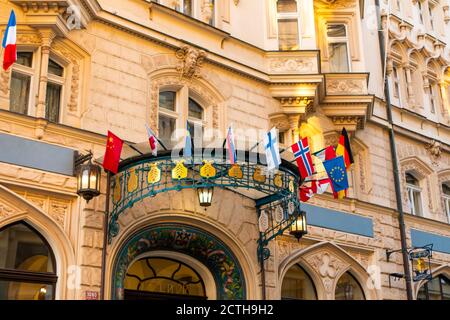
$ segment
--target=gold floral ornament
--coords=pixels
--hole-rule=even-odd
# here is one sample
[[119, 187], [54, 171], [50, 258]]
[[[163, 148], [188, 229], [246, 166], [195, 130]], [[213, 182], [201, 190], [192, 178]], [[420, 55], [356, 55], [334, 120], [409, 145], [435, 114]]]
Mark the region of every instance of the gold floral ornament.
[[203, 160], [204, 165], [200, 168], [200, 176], [204, 178], [211, 178], [216, 176], [216, 170], [214, 166], [212, 165], [213, 161]]
[[116, 176], [113, 193], [113, 201], [114, 203], [118, 203], [121, 199], [121, 189], [120, 178], [117, 174]]
[[273, 182], [276, 187], [281, 188], [283, 185], [283, 179], [281, 174], [279, 173], [278, 173], [274, 175]]
[[233, 164], [228, 171], [228, 173], [229, 177], [237, 179], [242, 179], [243, 177], [243, 172], [241, 168], [238, 164]]
[[172, 170], [172, 179], [177, 180], [179, 180], [187, 178], [188, 173], [188, 169], [186, 168], [184, 164], [185, 160], [181, 160], [179, 161], [175, 161], [176, 165], [175, 166]]
[[155, 162], [150, 164], [150, 169], [148, 173], [147, 180], [148, 184], [154, 184], [160, 181], [161, 179], [161, 171], [158, 166], [158, 162]]
[[138, 186], [138, 176], [135, 170], [135, 168], [131, 168], [129, 171], [129, 175], [127, 185], [127, 189], [128, 193], [130, 193], [136, 190]]
[[292, 193], [294, 193], [295, 189], [294, 185], [294, 181], [293, 178], [290, 178], [289, 182], [289, 186], [287, 187], [289, 187], [289, 191]]
[[266, 177], [262, 172], [260, 167], [256, 167], [254, 170], [253, 177], [254, 180], [258, 182], [263, 183], [266, 181]]

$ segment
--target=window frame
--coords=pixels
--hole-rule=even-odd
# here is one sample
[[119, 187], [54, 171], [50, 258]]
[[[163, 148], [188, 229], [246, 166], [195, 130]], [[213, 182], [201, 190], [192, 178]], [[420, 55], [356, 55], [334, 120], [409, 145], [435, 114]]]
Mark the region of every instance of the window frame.
[[309, 273], [302, 267], [300, 263], [296, 263], [290, 267], [286, 272], [282, 281], [281, 282], [280, 295], [280, 299], [283, 300], [295, 300], [297, 301], [301, 299], [296, 299], [287, 297], [283, 297], [283, 283], [285, 279], [287, 273], [290, 269], [294, 267], [298, 267], [306, 276], [312, 285], [312, 286], [314, 293], [316, 299], [314, 300], [319, 300], [319, 297], [317, 291], [316, 285]]
[[402, 94], [401, 93], [401, 84], [399, 70], [398, 66], [394, 64], [393, 68], [392, 69], [392, 74], [393, 90], [393, 96], [399, 100], [401, 105]]
[[[67, 70], [66, 66], [62, 63], [56, 58], [50, 56], [49, 61], [51, 60], [55, 63], [59, 65], [63, 70], [63, 72], [62, 76], [59, 76], [52, 74], [47, 70], [47, 87], [46, 91], [48, 88], [48, 84], [50, 83], [54, 85], [57, 85], [61, 87], [60, 98], [58, 114], [58, 119], [56, 123], [61, 123], [62, 121], [63, 107], [64, 103], [63, 102], [63, 98], [65, 95], [65, 85], [66, 79], [65, 81]], [[45, 117], [47, 113], [47, 105], [48, 101], [46, 96], [46, 104]], [[47, 121], [53, 122], [54, 121], [50, 121], [46, 116]]]
[[442, 283], [441, 279], [447, 279], [443, 281], [445, 281], [449, 283], [450, 286], [450, 279], [444, 275], [440, 274], [428, 281], [425, 282], [419, 289], [420, 292], [420, 289], [424, 288], [425, 298], [425, 300], [430, 300], [430, 298], [428, 284], [431, 280], [432, 281], [437, 278], [439, 283], [440, 296], [440, 300], [443, 301], [447, 301], [443, 299], [444, 295]]
[[[326, 21], [325, 26], [326, 48], [328, 56], [328, 58], [329, 68], [331, 72], [331, 56], [329, 50], [329, 45], [332, 43], [345, 43], [346, 45], [347, 57], [348, 69], [349, 70], [340, 72], [341, 73], [347, 73], [352, 72], [352, 63], [350, 47], [349, 31], [348, 24], [343, 22], [327, 22]], [[329, 37], [328, 34], [328, 26], [332, 26], [333, 25], [343, 25], [345, 28], [345, 37]], [[335, 73], [340, 73], [338, 72], [332, 72]]]
[[7, 229], [12, 227], [16, 225], [22, 225], [26, 227], [32, 231], [36, 236], [38, 236], [48, 249], [49, 253], [49, 258], [51, 259], [53, 270], [53, 272], [35, 272], [15, 269], [5, 268], [0, 268], [0, 281], [6, 281], [30, 283], [36, 283], [48, 285], [52, 285], [52, 300], [56, 300], [56, 287], [58, 279], [57, 265], [55, 256], [52, 248], [48, 242], [42, 234], [32, 226], [26, 222], [22, 220], [9, 224], [0, 228], [0, 233]]
[[[301, 26], [300, 15], [301, 17], [300, 3], [298, 0], [294, 0], [296, 3], [297, 12], [281, 12], [283, 13], [278, 12], [278, 0], [275, 1], [276, 24], [277, 32], [278, 50], [281, 51], [293, 51], [300, 50], [301, 46]], [[281, 20], [294, 20], [294, 18], [297, 22], [297, 48], [295, 49], [281, 49], [280, 37], [279, 22]]]
[[[423, 214], [422, 188], [419, 186], [414, 185], [407, 182], [406, 183], [406, 187], [408, 196], [408, 200], [410, 204], [410, 214], [421, 217], [423, 217], [424, 213]], [[418, 201], [420, 206], [419, 211], [420, 212], [416, 212], [415, 203], [415, 194], [418, 194]], [[410, 174], [420, 185], [420, 182], [414, 175], [410, 173], [406, 173], [406, 174]], [[406, 181], [406, 177], [405, 175], [405, 179]]]
[[[22, 50], [18, 49], [16, 53], [31, 53], [32, 55], [31, 67], [25, 66], [18, 63], [14, 63], [11, 68], [11, 74], [9, 86], [10, 90], [10, 96], [11, 94], [11, 89], [12, 73], [18, 73], [24, 76], [29, 77], [30, 81], [29, 95], [27, 105], [27, 111], [24, 115], [30, 116], [33, 114], [32, 110], [34, 110], [33, 101], [34, 83], [36, 74], [36, 66], [35, 51], [31, 50]], [[17, 112], [11, 110], [11, 99], [8, 111], [12, 112], [17, 113]], [[23, 113], [18, 113], [21, 114]]]

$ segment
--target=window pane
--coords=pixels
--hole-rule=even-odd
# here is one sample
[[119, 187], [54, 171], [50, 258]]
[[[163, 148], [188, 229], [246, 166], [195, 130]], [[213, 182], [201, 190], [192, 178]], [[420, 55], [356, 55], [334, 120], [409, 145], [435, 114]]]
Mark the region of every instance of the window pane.
[[442, 292], [444, 301], [445, 300], [450, 300], [450, 280], [443, 276], [439, 277], [441, 278]]
[[406, 182], [406, 183], [412, 185], [419, 186], [419, 182], [418, 181], [412, 174], [408, 173], [405, 174]]
[[442, 189], [444, 194], [446, 195], [450, 195], [450, 186], [445, 183], [443, 184], [442, 185]]
[[335, 300], [365, 300], [364, 294], [360, 285], [356, 280], [351, 274], [347, 272], [340, 278], [337, 284], [335, 294]]
[[413, 197], [415, 214], [419, 216], [422, 216], [422, 210], [421, 199], [420, 192], [418, 191], [413, 191]]
[[191, 136], [194, 140], [194, 142], [198, 139], [203, 139], [203, 126], [191, 122], [187, 122], [189, 123], [189, 131]]
[[28, 104], [30, 91], [30, 87], [31, 77], [16, 72], [12, 72], [11, 84], [10, 97], [10, 111], [17, 112], [23, 114], [28, 114]]
[[48, 73], [58, 76], [63, 76], [63, 71], [64, 71], [63, 67], [62, 67], [58, 64], [52, 60], [51, 59], [49, 60]]
[[296, 0], [278, 0], [277, 3], [277, 9], [278, 13], [297, 12], [297, 4]]
[[278, 19], [278, 28], [279, 46], [280, 50], [299, 50], [298, 29], [298, 23], [297, 19]]
[[16, 63], [27, 67], [32, 67], [32, 61], [33, 53], [31, 52], [18, 52], [17, 55], [17, 59]]
[[176, 92], [167, 91], [165, 92], [160, 92], [159, 97], [159, 107], [162, 108], [173, 111], [175, 111]]
[[345, 25], [341, 24], [330, 24], [328, 25], [327, 26], [327, 36], [330, 37], [345, 37], [346, 35], [346, 30]]
[[316, 300], [317, 298], [314, 285], [308, 274], [299, 266], [295, 265], [287, 272], [283, 280], [281, 298], [284, 299], [312, 300]]
[[0, 232], [0, 268], [7, 269], [15, 269], [36, 272], [54, 272], [53, 267], [53, 260], [51, 256], [50, 249], [34, 231], [24, 224], [16, 224], [6, 228]]
[[441, 297], [440, 280], [438, 276], [427, 283], [428, 288], [429, 298], [431, 300], [441, 300]]
[[161, 115], [159, 115], [159, 137], [166, 147], [171, 148], [169, 147], [173, 145], [171, 138], [172, 140], [172, 134], [174, 133], [176, 124], [176, 120], [172, 118]]
[[197, 102], [190, 98], [189, 99], [189, 106], [188, 115], [189, 117], [201, 120], [203, 119], [203, 109]]
[[330, 43], [328, 47], [329, 54], [330, 68], [331, 72], [349, 72], [348, 55], [347, 44], [345, 43]]
[[0, 300], [53, 300], [53, 285], [38, 283], [22, 282], [14, 281], [0, 280]]
[[46, 103], [46, 113], [45, 115], [46, 119], [52, 122], [59, 122], [59, 113], [61, 96], [61, 92], [62, 88], [61, 85], [50, 83], [47, 84]]
[[183, 8], [183, 13], [188, 15], [192, 15], [192, 0], [184, 0], [183, 3], [184, 1]]

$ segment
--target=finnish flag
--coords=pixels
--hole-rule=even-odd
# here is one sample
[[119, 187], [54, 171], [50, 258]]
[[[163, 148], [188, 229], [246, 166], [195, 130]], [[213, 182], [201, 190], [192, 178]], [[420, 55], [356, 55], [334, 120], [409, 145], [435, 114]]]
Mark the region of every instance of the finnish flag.
[[278, 138], [278, 130], [274, 127], [265, 135], [264, 140], [264, 146], [266, 157], [268, 171], [271, 171], [278, 168], [281, 163], [281, 159], [279, 151]]

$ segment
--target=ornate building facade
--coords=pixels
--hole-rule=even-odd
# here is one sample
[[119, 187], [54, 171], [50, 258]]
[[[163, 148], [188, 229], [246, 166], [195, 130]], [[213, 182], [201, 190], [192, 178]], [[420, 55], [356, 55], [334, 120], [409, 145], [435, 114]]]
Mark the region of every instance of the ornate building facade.
[[[222, 299], [406, 299], [405, 280], [397, 278], [403, 271], [403, 257], [397, 251], [401, 246], [387, 118], [383, 79], [387, 76], [395, 134], [408, 248], [433, 244], [431, 267], [433, 279], [413, 282], [413, 296], [419, 299], [450, 299], [450, 210], [449, 49], [447, 45], [450, 16], [446, 0], [413, 0], [381, 1], [380, 17], [386, 37], [386, 57], [380, 56], [376, 2], [349, 0], [90, 0], [56, 1], [0, 0], [0, 31], [5, 30], [11, 8], [16, 12], [18, 60], [8, 71], [0, 71], [0, 299], [98, 299], [104, 270], [104, 294], [106, 299], [164, 298], [183, 297]], [[146, 123], [170, 150], [181, 142], [176, 129], [184, 129], [187, 122], [204, 134], [200, 140], [214, 144], [214, 138], [225, 138], [228, 126], [233, 125], [242, 150], [249, 150], [259, 138], [253, 133], [278, 128], [281, 147], [288, 147], [300, 137], [308, 137], [313, 152], [337, 143], [343, 126], [349, 133], [355, 162], [349, 173], [350, 187], [347, 198], [337, 201], [329, 191], [299, 205], [308, 215], [308, 233], [298, 242], [287, 230], [267, 243], [268, 254], [261, 269], [258, 243], [261, 193], [274, 188], [241, 191], [237, 186], [215, 187], [211, 205], [205, 210], [198, 202], [196, 190], [180, 183], [178, 188], [165, 187], [157, 193], [150, 185], [172, 170], [168, 167], [152, 172], [152, 163], [164, 164], [168, 151], [155, 160], [146, 154]], [[87, 202], [77, 195], [75, 156], [91, 152], [98, 162], [103, 157], [108, 129], [126, 141], [118, 175], [111, 177], [111, 207], [106, 258], [102, 259], [107, 176], [101, 175], [101, 195]], [[293, 174], [288, 154], [284, 154], [283, 185]]]

